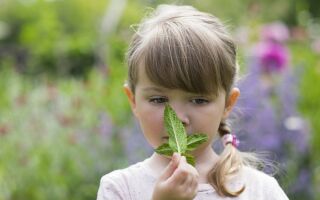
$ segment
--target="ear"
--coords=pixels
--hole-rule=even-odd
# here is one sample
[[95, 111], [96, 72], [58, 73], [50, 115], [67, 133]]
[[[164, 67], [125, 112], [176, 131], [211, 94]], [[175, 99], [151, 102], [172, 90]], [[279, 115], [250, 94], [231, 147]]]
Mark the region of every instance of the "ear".
[[136, 116], [136, 108], [135, 97], [132, 91], [129, 87], [128, 84], [124, 84], [124, 91], [128, 98], [130, 106], [131, 106], [132, 111]]
[[240, 90], [237, 88], [233, 88], [230, 92], [230, 93], [226, 102], [226, 104], [223, 117], [225, 120], [229, 115], [237, 101], [239, 96], [240, 96]]

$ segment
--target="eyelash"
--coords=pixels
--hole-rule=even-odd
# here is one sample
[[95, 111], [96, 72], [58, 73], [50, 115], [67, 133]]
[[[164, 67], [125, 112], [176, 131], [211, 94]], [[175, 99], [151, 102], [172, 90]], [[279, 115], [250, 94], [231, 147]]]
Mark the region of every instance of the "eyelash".
[[[196, 99], [192, 99], [191, 102], [195, 103], [193, 104], [201, 105], [209, 103], [209, 100], [201, 98], [194, 98]], [[200, 100], [201, 103], [199, 103]]]
[[[149, 102], [156, 104], [162, 104], [168, 102], [168, 99], [165, 97], [153, 97], [155, 98], [151, 98], [150, 97]], [[192, 99], [191, 102], [192, 103], [198, 105], [203, 105], [209, 103], [209, 100], [202, 98], [194, 98], [196, 99]]]
[[167, 102], [167, 98], [163, 97], [154, 97], [152, 98], [151, 99], [150, 97], [149, 102], [156, 104], [162, 104], [166, 102]]

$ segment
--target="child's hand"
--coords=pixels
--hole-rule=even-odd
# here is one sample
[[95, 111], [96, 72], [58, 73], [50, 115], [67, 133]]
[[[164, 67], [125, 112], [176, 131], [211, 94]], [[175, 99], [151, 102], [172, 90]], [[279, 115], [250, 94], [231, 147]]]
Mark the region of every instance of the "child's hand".
[[155, 200], [192, 200], [196, 196], [197, 192], [199, 175], [196, 169], [191, 165], [186, 162], [186, 158], [176, 153], [174, 153], [171, 161], [163, 173], [159, 178], [155, 186], [152, 199]]

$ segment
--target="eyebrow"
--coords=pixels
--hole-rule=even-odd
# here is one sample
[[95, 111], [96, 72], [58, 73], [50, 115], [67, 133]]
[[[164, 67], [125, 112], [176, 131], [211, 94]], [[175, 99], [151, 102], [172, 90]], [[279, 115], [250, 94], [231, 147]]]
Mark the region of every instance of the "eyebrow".
[[141, 89], [145, 92], [154, 92], [152, 91], [159, 92], [164, 92], [164, 89], [160, 88], [161, 87], [152, 86], [150, 87], [146, 87]]
[[[150, 87], [146, 87], [142, 88], [142, 91], [145, 92], [158, 92], [162, 93], [167, 91], [167, 89], [162, 87], [156, 86], [148, 86]], [[205, 94], [197, 93], [187, 92], [188, 94], [194, 96], [192, 95], [200, 96], [198, 97], [203, 96], [207, 96], [212, 98], [216, 98], [218, 96], [215, 94], [207, 94], [203, 93]]]
[[[152, 86], [148, 87], [146, 87], [142, 88], [142, 91], [145, 92], [163, 92], [167, 91], [167, 89], [162, 87]], [[208, 94], [195, 93], [191, 92], [186, 92], [191, 95], [207, 96]]]

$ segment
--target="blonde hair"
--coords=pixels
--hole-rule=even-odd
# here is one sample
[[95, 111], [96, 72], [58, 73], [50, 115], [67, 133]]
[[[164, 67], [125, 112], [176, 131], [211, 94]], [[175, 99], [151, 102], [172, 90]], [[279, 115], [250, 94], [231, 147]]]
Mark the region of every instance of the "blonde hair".
[[[127, 53], [127, 63], [129, 68], [128, 75], [128, 84], [132, 91], [135, 92], [135, 87], [138, 81], [138, 74], [139, 66], [144, 66], [147, 76], [155, 83], [167, 88], [176, 89], [181, 89], [189, 92], [218, 95], [220, 90], [224, 90], [227, 94], [226, 99], [237, 78], [238, 65], [236, 59], [236, 47], [232, 39], [224, 26], [219, 19], [210, 14], [201, 12], [189, 6], [160, 5], [153, 13], [142, 21], [133, 37]], [[238, 172], [241, 166], [250, 163], [257, 163], [255, 157], [250, 154], [241, 153], [231, 145], [227, 145], [221, 154], [219, 160], [214, 166], [208, 175], [209, 183], [215, 188], [219, 195], [233, 197], [237, 196], [245, 189], [245, 185], [238, 191], [229, 191], [226, 186], [227, 177]], [[219, 133], [220, 137], [230, 132], [230, 129], [226, 122], [220, 122]]]

